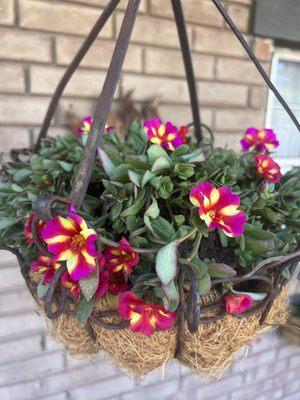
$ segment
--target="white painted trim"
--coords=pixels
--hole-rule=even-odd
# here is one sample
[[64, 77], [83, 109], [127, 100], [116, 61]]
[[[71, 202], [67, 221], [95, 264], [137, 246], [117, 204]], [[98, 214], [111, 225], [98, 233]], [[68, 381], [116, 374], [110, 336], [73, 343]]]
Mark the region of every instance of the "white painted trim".
[[[271, 67], [270, 78], [273, 83], [275, 83], [276, 73], [277, 67], [280, 60], [290, 61], [294, 62], [298, 62], [300, 65], [300, 51], [297, 51], [289, 49], [279, 48], [274, 52], [272, 60]], [[279, 158], [274, 157], [279, 164], [282, 168], [287, 170], [295, 166], [300, 166], [300, 158], [284, 157], [277, 157]], [[267, 105], [265, 120], [265, 127], [271, 129], [271, 116], [272, 102], [275, 96], [269, 88], [268, 92]]]

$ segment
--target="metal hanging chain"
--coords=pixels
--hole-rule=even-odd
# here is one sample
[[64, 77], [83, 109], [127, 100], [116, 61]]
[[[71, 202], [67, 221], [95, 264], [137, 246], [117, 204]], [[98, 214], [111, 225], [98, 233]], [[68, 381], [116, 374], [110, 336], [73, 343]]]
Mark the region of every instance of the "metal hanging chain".
[[115, 48], [104, 84], [99, 99], [98, 99], [94, 115], [94, 121], [85, 146], [83, 156], [80, 163], [78, 172], [75, 177], [71, 193], [69, 199], [77, 208], [80, 208], [86, 193], [90, 179], [92, 170], [96, 155], [96, 151], [102, 134], [103, 133], [114, 95], [120, 76], [123, 64], [127, 51], [135, 21], [139, 6], [141, 0], [129, 0]]
[[202, 133], [200, 113], [200, 109], [198, 99], [192, 62], [188, 39], [181, 2], [181, 0], [171, 0], [178, 33], [184, 63], [186, 78], [187, 80], [193, 117], [195, 134], [198, 145], [202, 139]]
[[292, 111], [270, 79], [268, 75], [254, 54], [252, 50], [228, 14], [226, 10], [222, 5], [220, 0], [212, 0], [215, 5], [229, 26], [232, 31], [240, 42], [252, 61], [255, 65], [260, 74], [269, 87], [285, 110], [297, 128], [300, 133], [300, 124]]
[[116, 8], [120, 1], [121, 0], [110, 0], [110, 1], [103, 11], [99, 18], [86, 38], [62, 77], [55, 91], [50, 103], [41, 128], [35, 147], [35, 151], [38, 151], [41, 145], [41, 140], [46, 137], [48, 130], [56, 110], [59, 101], [66, 86], [88, 51], [96, 39], [98, 35]]

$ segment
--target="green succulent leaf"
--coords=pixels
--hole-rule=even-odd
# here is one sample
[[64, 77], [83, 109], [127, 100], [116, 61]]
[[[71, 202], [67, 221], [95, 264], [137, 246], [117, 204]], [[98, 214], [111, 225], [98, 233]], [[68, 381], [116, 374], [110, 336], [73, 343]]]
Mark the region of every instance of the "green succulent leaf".
[[155, 269], [158, 276], [164, 286], [168, 286], [172, 282], [176, 276], [177, 270], [177, 246], [176, 242], [172, 242], [167, 245], [161, 248], [157, 254], [156, 259]]
[[111, 160], [103, 149], [99, 148], [97, 150], [99, 158], [103, 168], [107, 175], [111, 176], [112, 175], [115, 173], [117, 167], [113, 164]]
[[147, 209], [145, 214], [151, 218], [155, 218], [154, 219], [158, 217], [160, 211], [159, 210], [158, 204], [155, 198], [154, 199], [153, 197], [152, 202], [148, 209]]
[[79, 304], [78, 305], [76, 312], [76, 317], [78, 321], [78, 322], [82, 324], [85, 323], [92, 313], [95, 303], [94, 299], [93, 298], [88, 301], [85, 297], [84, 297], [83, 296]]

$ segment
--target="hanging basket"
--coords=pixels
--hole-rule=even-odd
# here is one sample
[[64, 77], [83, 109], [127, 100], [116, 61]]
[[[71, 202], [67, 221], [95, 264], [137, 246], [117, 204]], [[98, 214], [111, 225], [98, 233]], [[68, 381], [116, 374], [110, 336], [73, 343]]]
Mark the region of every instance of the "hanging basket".
[[[198, 147], [186, 139], [187, 128], [181, 130], [168, 123], [164, 125], [158, 119], [145, 123], [148, 139], [143, 128], [137, 122], [130, 127], [126, 145], [114, 134], [102, 136], [132, 32], [140, 0], [129, 0], [108, 73], [98, 102], [84, 149], [75, 138], [46, 140], [46, 135], [60, 98], [67, 83], [120, 1], [111, 0], [80, 48], [55, 91], [34, 150], [11, 151], [13, 162], [3, 167], [1, 187], [1, 214], [5, 217], [2, 224], [1, 249], [12, 251], [18, 258], [22, 274], [41, 314], [45, 317], [49, 331], [73, 356], [85, 357], [95, 353], [106, 353], [131, 376], [144, 376], [175, 358], [192, 370], [213, 377], [219, 377], [243, 346], [250, 344], [256, 336], [271, 326], [284, 324], [287, 317], [287, 284], [300, 259], [298, 212], [300, 199], [292, 194], [297, 188], [300, 172], [295, 170], [275, 185], [264, 182], [278, 182], [279, 173], [268, 153], [260, 154], [265, 142], [256, 143], [259, 147], [239, 158], [232, 151], [213, 149], [211, 140], [203, 140], [202, 131], [213, 132], [201, 122], [187, 35], [180, 0], [171, 0], [184, 60], [193, 114], [193, 127]], [[277, 91], [219, 1], [213, 1], [299, 130], [299, 123]], [[266, 174], [264, 161], [273, 163]], [[25, 218], [31, 213], [23, 235]], [[259, 137], [253, 130], [247, 136]]]

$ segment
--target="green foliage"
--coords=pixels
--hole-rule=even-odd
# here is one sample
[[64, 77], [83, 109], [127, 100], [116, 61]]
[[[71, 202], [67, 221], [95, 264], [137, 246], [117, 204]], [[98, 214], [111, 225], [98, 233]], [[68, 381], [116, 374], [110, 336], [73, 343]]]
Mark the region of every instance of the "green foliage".
[[[221, 231], [217, 231], [218, 245], [214, 253], [230, 252], [234, 260], [227, 263], [217, 262], [213, 253], [200, 261], [197, 253], [193, 263], [201, 295], [210, 291], [212, 279], [235, 276], [237, 267], [249, 270], [266, 258], [287, 254], [299, 247], [300, 231], [300, 168], [295, 168], [284, 176], [279, 184], [262, 185], [261, 179], [256, 175], [253, 155], [247, 153], [240, 156], [228, 149], [213, 149], [204, 142], [198, 149], [191, 145], [183, 145], [170, 152], [149, 142], [141, 125], [136, 122], [128, 129], [125, 141], [121, 141], [113, 132], [102, 138], [88, 191], [80, 212], [96, 231], [111, 240], [118, 241], [122, 236], [126, 237], [132, 246], [157, 250], [159, 254], [142, 254], [140, 264], [128, 282], [139, 295], [147, 294], [147, 298], [164, 305], [174, 311], [178, 305], [178, 271], [177, 258], [189, 258], [191, 248], [178, 246], [176, 240], [190, 233], [194, 228], [206, 238], [211, 239], [212, 235], [189, 199], [190, 189], [201, 182], [209, 181], [218, 186], [230, 186], [241, 198], [241, 208], [247, 213], [248, 221], [244, 234], [239, 238], [229, 238]], [[26, 242], [23, 233], [24, 226], [38, 196], [45, 194], [55, 194], [65, 197], [69, 194], [83, 151], [82, 145], [76, 138], [66, 136], [44, 140], [41, 149], [37, 155], [32, 154], [28, 162], [18, 163], [10, 162], [2, 166], [0, 184], [0, 244], [19, 248], [27, 260], [34, 260], [37, 255], [35, 248]], [[91, 303], [87, 301], [93, 297], [98, 277], [91, 277], [92, 281], [79, 283], [86, 297], [79, 306], [79, 320], [84, 321], [90, 311]], [[195, 236], [188, 240], [192, 244]]]

